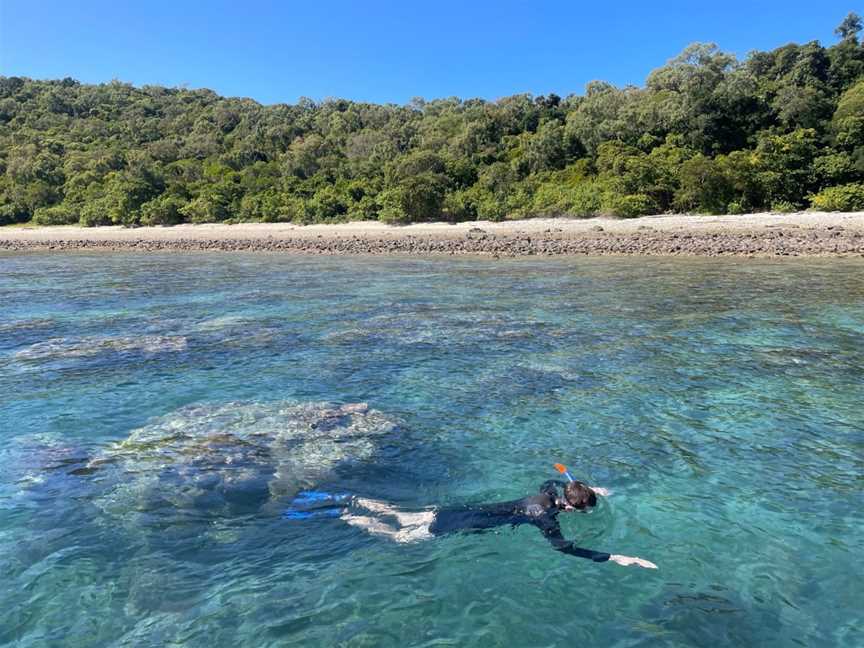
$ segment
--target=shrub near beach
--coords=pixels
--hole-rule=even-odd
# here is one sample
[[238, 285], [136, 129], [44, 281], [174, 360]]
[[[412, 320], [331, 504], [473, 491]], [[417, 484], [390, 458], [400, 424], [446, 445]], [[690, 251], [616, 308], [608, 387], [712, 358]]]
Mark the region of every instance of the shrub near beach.
[[182, 222], [289, 221], [300, 223], [376, 220], [398, 223], [435, 220], [507, 219], [543, 215], [615, 215], [624, 217], [663, 212], [738, 213], [763, 210], [862, 209], [861, 187], [864, 180], [864, 49], [858, 39], [862, 19], [852, 13], [837, 27], [838, 42], [827, 48], [815, 41], [751, 53], [743, 61], [708, 44], [695, 44], [649, 75], [643, 87], [619, 87], [603, 82], [590, 82], [583, 95], [511, 96], [496, 101], [447, 99], [388, 106], [337, 99], [265, 106], [248, 99], [222, 98], [211, 91], [111, 83], [88, 86], [70, 78], [52, 81], [0, 76], [0, 224], [32, 221], [40, 225], [69, 224], [169, 225]]
[[817, 194], [812, 197], [812, 203], [815, 208], [827, 211], [857, 211], [864, 210], [864, 183], [854, 183], [841, 186], [828, 188]]

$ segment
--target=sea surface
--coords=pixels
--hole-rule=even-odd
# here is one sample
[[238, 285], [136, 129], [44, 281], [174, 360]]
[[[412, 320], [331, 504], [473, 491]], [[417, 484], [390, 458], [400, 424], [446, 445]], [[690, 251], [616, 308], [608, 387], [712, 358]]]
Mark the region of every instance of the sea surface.
[[[844, 259], [795, 261], [625, 258], [516, 260], [296, 257], [260, 254], [83, 254], [0, 254], [0, 644], [19, 647], [144, 646], [262, 647], [267, 646], [863, 646], [864, 637], [864, 262]], [[519, 498], [554, 476], [553, 462], [564, 462], [579, 477], [614, 491], [590, 514], [561, 515], [563, 533], [583, 547], [642, 557], [658, 563], [658, 571], [596, 563], [559, 554], [531, 526], [399, 544], [328, 517], [286, 519], [282, 514], [299, 491], [314, 489], [376, 498], [409, 510]]]

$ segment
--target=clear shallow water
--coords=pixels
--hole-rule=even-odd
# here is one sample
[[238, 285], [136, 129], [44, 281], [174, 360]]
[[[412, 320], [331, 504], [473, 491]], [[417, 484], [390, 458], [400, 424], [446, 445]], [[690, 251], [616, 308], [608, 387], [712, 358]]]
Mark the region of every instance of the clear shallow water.
[[[0, 255], [0, 643], [24, 646], [266, 646], [270, 645], [437, 646], [862, 645], [864, 403], [864, 263], [843, 260], [795, 262], [619, 259], [515, 261], [306, 258], [258, 255], [117, 255]], [[591, 481], [615, 491], [592, 515], [561, 516], [564, 533], [590, 548], [647, 557], [660, 565], [658, 572], [593, 563], [556, 554], [532, 527], [397, 546], [328, 518], [299, 523], [280, 519], [278, 511], [297, 489], [312, 485], [370, 496], [412, 507], [516, 498], [533, 492], [560, 460]], [[327, 424], [327, 407], [364, 400], [371, 414]]]

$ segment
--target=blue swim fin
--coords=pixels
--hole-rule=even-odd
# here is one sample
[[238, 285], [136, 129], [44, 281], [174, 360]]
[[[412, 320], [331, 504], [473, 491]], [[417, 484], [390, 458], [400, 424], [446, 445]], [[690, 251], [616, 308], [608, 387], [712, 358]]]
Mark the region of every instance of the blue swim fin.
[[291, 503], [303, 504], [307, 504], [332, 501], [337, 503], [348, 498], [348, 494], [342, 493], [333, 494], [322, 491], [317, 491], [312, 490], [308, 491], [301, 491]]
[[307, 510], [303, 508], [312, 505], [337, 505], [345, 503], [351, 496], [345, 493], [334, 494], [321, 491], [311, 491], [302, 491], [291, 501], [291, 506], [284, 511], [282, 515], [283, 519], [302, 520], [326, 517], [340, 517], [343, 508], [326, 508]]
[[291, 508], [284, 510], [282, 516], [284, 519], [299, 520], [305, 520], [313, 518], [338, 517], [342, 514], [342, 509], [328, 509], [316, 511], [303, 511]]

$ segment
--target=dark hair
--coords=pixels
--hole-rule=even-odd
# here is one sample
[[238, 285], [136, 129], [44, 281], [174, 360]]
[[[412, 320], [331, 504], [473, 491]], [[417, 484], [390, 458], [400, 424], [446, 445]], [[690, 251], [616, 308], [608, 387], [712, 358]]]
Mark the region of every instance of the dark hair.
[[564, 491], [565, 498], [570, 505], [577, 509], [584, 509], [587, 507], [594, 507], [597, 501], [596, 494], [585, 484], [579, 481], [567, 482]]

